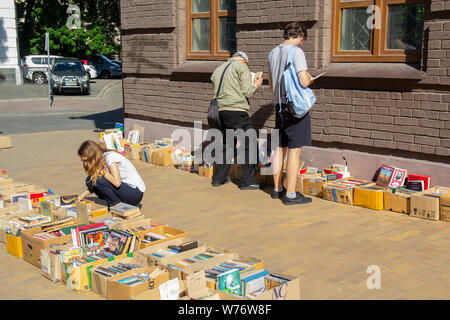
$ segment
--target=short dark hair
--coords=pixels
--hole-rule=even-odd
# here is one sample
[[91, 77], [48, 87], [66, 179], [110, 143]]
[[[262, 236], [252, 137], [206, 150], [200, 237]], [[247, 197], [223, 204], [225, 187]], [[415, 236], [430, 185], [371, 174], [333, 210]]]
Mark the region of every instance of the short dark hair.
[[284, 38], [288, 41], [291, 37], [296, 38], [301, 35], [306, 41], [307, 37], [307, 31], [306, 24], [303, 22], [293, 22], [285, 26], [284, 31]]

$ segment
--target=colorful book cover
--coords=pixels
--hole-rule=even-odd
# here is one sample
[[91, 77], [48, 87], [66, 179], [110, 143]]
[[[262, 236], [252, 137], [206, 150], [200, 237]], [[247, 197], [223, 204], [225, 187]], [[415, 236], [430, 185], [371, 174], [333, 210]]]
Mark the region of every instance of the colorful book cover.
[[224, 291], [234, 295], [242, 296], [242, 286], [240, 277], [240, 273], [238, 269], [234, 269], [232, 270], [222, 274], [217, 277], [217, 284], [218, 288], [220, 291]]
[[377, 180], [376, 179], [376, 184], [380, 186], [385, 186], [386, 188], [389, 184], [391, 180], [392, 175], [395, 169], [395, 168], [388, 166], [384, 165], [380, 167], [380, 169]]

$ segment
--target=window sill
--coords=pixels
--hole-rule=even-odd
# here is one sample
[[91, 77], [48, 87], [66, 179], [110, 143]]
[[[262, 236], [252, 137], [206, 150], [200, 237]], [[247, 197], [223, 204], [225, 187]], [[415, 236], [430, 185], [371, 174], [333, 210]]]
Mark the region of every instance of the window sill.
[[404, 63], [331, 63], [323, 68], [310, 73], [314, 76], [326, 71], [326, 74], [321, 78], [357, 78], [380, 79], [400, 79], [418, 81], [422, 80], [425, 74], [423, 71], [418, 70], [412, 65]]
[[223, 61], [200, 60], [202, 61], [187, 61], [173, 70], [171, 74], [171, 80], [178, 81], [194, 81], [209, 82], [212, 74], [217, 67], [224, 63]]

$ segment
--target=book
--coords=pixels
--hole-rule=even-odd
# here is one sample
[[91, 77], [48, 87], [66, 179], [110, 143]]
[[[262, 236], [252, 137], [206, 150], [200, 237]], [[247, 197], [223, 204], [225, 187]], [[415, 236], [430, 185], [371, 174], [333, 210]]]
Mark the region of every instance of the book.
[[256, 80], [254, 79], [258, 79], [262, 77], [263, 76], [263, 72], [259, 72], [255, 73], [251, 72], [252, 76], [252, 83]]
[[259, 291], [263, 289], [265, 290], [265, 280], [266, 276], [270, 273], [266, 270], [258, 270], [248, 274], [243, 277], [241, 277], [243, 296], [245, 297], [254, 292]]
[[425, 182], [422, 180], [408, 180], [407, 184], [407, 188], [411, 190], [418, 191], [424, 191], [425, 189]]
[[120, 204], [110, 207], [110, 212], [114, 214], [116, 214], [123, 217], [127, 217], [139, 212], [140, 212], [140, 209], [137, 207], [127, 204], [121, 203], [123, 204]]
[[227, 292], [233, 295], [242, 296], [242, 287], [239, 270], [237, 269], [233, 269], [233, 270], [226, 272], [222, 274], [217, 277], [217, 285], [219, 290]]
[[19, 198], [18, 200], [18, 204], [19, 208], [18, 212], [22, 212], [31, 211], [32, 209], [32, 201], [26, 198]]
[[376, 184], [382, 186], [386, 187], [388, 186], [391, 179], [392, 175], [394, 171], [394, 168], [389, 166], [383, 165], [382, 167], [381, 165], [379, 172], [376, 182]]
[[426, 175], [408, 174], [407, 181], [417, 181], [421, 180], [424, 181], [424, 189], [422, 190], [427, 190], [430, 188], [431, 184], [431, 177]]
[[378, 176], [376, 180], [376, 184], [380, 186], [395, 188], [402, 186], [404, 183], [407, 175], [407, 171], [403, 169], [398, 168], [385, 165], [382, 165], [379, 170], [379, 172]]

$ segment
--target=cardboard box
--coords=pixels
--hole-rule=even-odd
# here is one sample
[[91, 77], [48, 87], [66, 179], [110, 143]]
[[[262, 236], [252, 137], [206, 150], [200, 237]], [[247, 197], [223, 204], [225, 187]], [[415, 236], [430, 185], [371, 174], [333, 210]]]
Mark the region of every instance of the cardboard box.
[[[304, 179], [306, 179], [318, 177], [322, 175], [321, 173], [318, 173], [314, 174], [302, 174], [297, 176], [296, 183], [296, 187], [295, 191], [303, 194], [304, 192], [303, 183]], [[287, 177], [284, 173], [283, 178], [283, 185], [287, 190]], [[271, 176], [272, 180], [273, 182], [273, 176]]]
[[91, 290], [91, 284], [90, 269], [98, 265], [111, 261], [125, 257], [132, 254], [130, 253], [117, 256], [86, 263], [75, 267], [71, 265], [64, 265], [64, 269], [66, 282], [66, 286], [70, 289], [77, 291], [83, 291], [83, 292]]
[[[411, 195], [411, 210], [410, 215], [415, 217], [432, 220], [440, 220], [440, 198], [439, 194], [447, 195], [450, 191], [450, 188], [437, 186], [427, 190]], [[437, 196], [431, 196], [435, 194]]]
[[60, 281], [63, 268], [62, 262], [59, 254], [55, 253], [56, 250], [67, 250], [71, 248], [72, 244], [60, 245], [56, 244], [50, 249], [41, 249], [41, 254], [40, 258], [41, 264], [41, 274], [47, 278], [54, 282]]
[[170, 256], [162, 257], [158, 257], [151, 254], [156, 253], [161, 249], [168, 250], [168, 245], [180, 245], [188, 242], [193, 240], [185, 238], [177, 238], [172, 240], [171, 240], [158, 244], [142, 249], [139, 252], [145, 256], [148, 260], [149, 265], [154, 266], [158, 266], [162, 265], [166, 266], [177, 261], [197, 255], [197, 254], [205, 252], [207, 245], [204, 243], [197, 241], [197, 248], [190, 249]]
[[[128, 230], [146, 226], [155, 226], [153, 227], [167, 226], [167, 224], [160, 222], [157, 221], [151, 218], [141, 218], [137, 219], [134, 219], [124, 220], [120, 222], [119, 227], [120, 229], [124, 230]], [[148, 230], [143, 230], [145, 231], [149, 231], [152, 229], [146, 229]]]
[[323, 187], [323, 199], [340, 203], [349, 205], [353, 205], [353, 188], [350, 187], [346, 188], [341, 188], [333, 187], [332, 184], [329, 187], [326, 183]]
[[124, 146], [125, 154], [129, 160], [136, 160], [140, 159], [140, 154], [142, 147], [140, 144], [132, 145], [127, 144]]
[[343, 180], [353, 178], [351, 177], [346, 178], [342, 179], [326, 180], [326, 176], [320, 176], [318, 177], [308, 178], [304, 178], [303, 181], [303, 194], [307, 195], [306, 194], [315, 196], [319, 197], [323, 197], [323, 186], [329, 183], [336, 182]]
[[41, 249], [53, 248], [53, 245], [68, 244], [72, 243], [72, 239], [71, 235], [67, 235], [51, 239], [45, 240], [38, 239], [33, 237], [33, 234], [43, 232], [41, 227], [37, 227], [21, 231], [23, 254], [23, 259], [33, 265], [39, 268], [41, 267], [41, 263], [40, 259], [41, 253]]
[[11, 234], [7, 233], [6, 234], [6, 248], [7, 252], [19, 258], [23, 258], [23, 254], [22, 241], [21, 236], [15, 236]]
[[388, 191], [388, 188], [377, 186], [373, 183], [368, 185], [355, 187], [353, 193], [353, 203], [355, 206], [359, 206], [375, 210], [384, 210], [384, 191]]
[[[159, 287], [158, 290], [148, 290], [135, 295], [131, 297], [131, 300], [161, 300], [161, 297]], [[185, 296], [186, 294], [186, 288], [185, 281], [181, 280], [178, 279], [180, 290], [180, 296]]]
[[0, 149], [9, 148], [13, 147], [12, 146], [11, 138], [10, 136], [0, 135]]
[[108, 214], [95, 217], [96, 218], [91, 217], [88, 219], [89, 223], [87, 224], [93, 224], [97, 223], [104, 222], [103, 220], [108, 218], [116, 220], [116, 222], [114, 223], [104, 223], [109, 226], [110, 229], [114, 229], [117, 228], [121, 229], [121, 224], [123, 220], [119, 218], [108, 213]]
[[441, 221], [450, 222], [450, 193], [447, 193], [447, 194], [441, 197], [440, 200], [440, 219]]
[[140, 160], [147, 163], [152, 163], [152, 154], [155, 149], [153, 148], [146, 148], [142, 147], [140, 152], [139, 153]]
[[152, 164], [162, 166], [171, 166], [173, 165], [172, 156], [172, 148], [170, 147], [163, 147], [157, 149], [152, 152]]
[[410, 197], [411, 196], [400, 196], [396, 193], [392, 193], [392, 190], [387, 190], [385, 191], [384, 192], [384, 210], [389, 211], [397, 212], [409, 215], [411, 210]]
[[113, 280], [120, 276], [121, 274], [111, 277], [106, 277], [94, 271], [96, 267], [103, 267], [105, 268], [116, 265], [119, 263], [129, 263], [137, 265], [143, 268], [148, 266], [147, 258], [138, 252], [135, 252], [130, 254], [126, 257], [121, 258], [98, 265], [94, 267], [90, 268], [91, 282], [92, 291], [106, 298], [107, 296], [107, 290], [108, 288], [107, 283], [109, 279]]
[[[231, 164], [230, 167], [229, 175], [230, 179], [234, 179], [239, 180], [242, 178], [242, 168], [240, 164]], [[266, 176], [265, 175], [261, 175], [260, 167], [258, 167], [257, 170], [257, 183], [261, 184], [265, 184], [266, 178]]]
[[[183, 231], [173, 228], [166, 226], [161, 226], [151, 229], [147, 230], [139, 232], [138, 231], [139, 247], [140, 249], [144, 249], [144, 248], [164, 242], [175, 239], [176, 238], [187, 238], [187, 233]], [[159, 240], [148, 243], [143, 243], [142, 240], [148, 232], [151, 232], [162, 235], [168, 235], [168, 237], [164, 239]]]
[[[169, 280], [169, 274], [167, 270], [163, 267], [157, 267], [154, 266], [150, 267], [146, 267], [141, 269], [137, 269], [125, 272], [107, 281], [107, 300], [129, 300], [133, 297], [143, 292], [157, 290], [159, 285]], [[137, 273], [151, 273], [157, 270], [158, 268], [162, 273], [155, 277], [150, 279], [146, 282], [134, 286], [130, 286], [117, 282], [117, 280], [123, 279], [131, 276]]]
[[281, 276], [287, 280], [289, 280], [274, 288], [271, 288], [254, 298], [247, 297], [243, 297], [232, 295], [226, 292], [218, 291], [220, 298], [224, 300], [300, 300], [300, 282], [299, 278], [287, 275], [279, 274], [278, 273], [274, 275]]
[[77, 210], [77, 214], [78, 220], [80, 224], [89, 224], [89, 218], [94, 218], [108, 214], [108, 207], [91, 202], [87, 203], [78, 202], [76, 205]]

